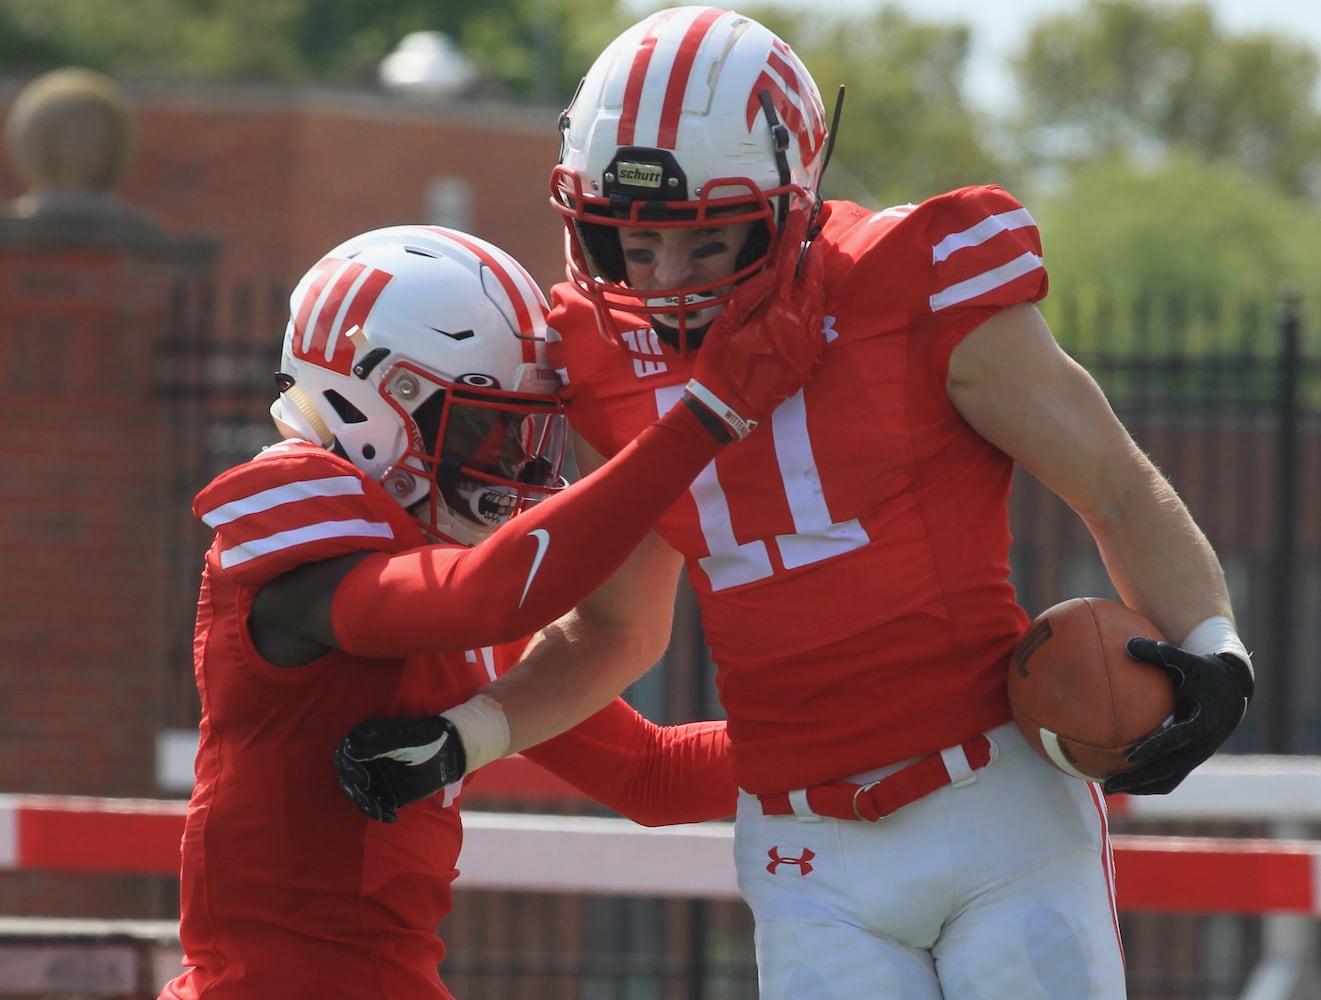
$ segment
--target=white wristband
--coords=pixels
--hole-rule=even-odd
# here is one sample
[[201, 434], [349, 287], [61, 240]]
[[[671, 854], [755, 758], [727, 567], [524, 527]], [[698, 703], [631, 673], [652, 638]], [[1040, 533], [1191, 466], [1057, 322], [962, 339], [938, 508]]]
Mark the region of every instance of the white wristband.
[[465, 775], [470, 774], [482, 766], [506, 755], [509, 746], [510, 732], [507, 719], [500, 703], [487, 694], [478, 694], [467, 701], [442, 713], [453, 725], [459, 735], [466, 757]]
[[743, 418], [705, 386], [693, 378], [686, 384], [686, 391], [708, 409], [723, 423], [727, 426], [737, 440], [741, 440], [754, 430], [758, 421]]
[[1230, 620], [1223, 616], [1213, 616], [1196, 625], [1181, 644], [1182, 648], [1197, 655], [1204, 656], [1225, 653], [1240, 659], [1247, 667], [1250, 674], [1254, 673], [1251, 658]]

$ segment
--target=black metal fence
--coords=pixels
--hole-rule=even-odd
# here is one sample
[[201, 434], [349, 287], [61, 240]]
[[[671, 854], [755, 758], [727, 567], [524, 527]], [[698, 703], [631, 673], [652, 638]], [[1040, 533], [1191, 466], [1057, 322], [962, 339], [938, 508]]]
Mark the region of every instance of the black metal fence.
[[[1050, 301], [1048, 313], [1060, 342], [1095, 375], [1140, 443], [1180, 491], [1222, 557], [1236, 602], [1240, 629], [1258, 661], [1259, 697], [1229, 751], [1321, 754], [1321, 616], [1312, 613], [1321, 587], [1321, 469], [1321, 339], [1298, 301], [1288, 294], [1235, 303], [1103, 298]], [[442, 930], [450, 949], [442, 973], [459, 997], [742, 1000], [756, 997], [750, 919], [742, 904], [465, 892], [460, 881], [455, 913]], [[178, 338], [162, 347], [161, 387], [175, 401], [179, 523], [170, 530], [180, 579], [179, 606], [170, 611], [178, 674], [163, 726], [193, 726], [198, 712], [191, 674], [192, 597], [206, 533], [187, 516], [193, 493], [217, 472], [250, 456], [273, 437], [267, 413], [285, 314], [285, 290], [253, 286], [231, 291], [223, 300], [204, 289], [182, 289], [176, 306]], [[1236, 916], [1143, 916], [1124, 919], [1132, 1000], [1232, 1000], [1260, 953], [1259, 920]], [[1030, 614], [1068, 596], [1114, 594], [1089, 537], [1077, 517], [1032, 480], [1021, 476], [1013, 490], [1014, 581]], [[719, 716], [697, 613], [688, 592], [680, 590], [671, 652], [628, 696], [658, 722]]]

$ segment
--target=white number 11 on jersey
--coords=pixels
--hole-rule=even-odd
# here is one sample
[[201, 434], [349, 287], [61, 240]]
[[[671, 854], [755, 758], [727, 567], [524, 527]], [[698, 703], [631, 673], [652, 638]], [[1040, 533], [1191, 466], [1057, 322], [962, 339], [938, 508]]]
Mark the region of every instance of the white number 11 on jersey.
[[[807, 415], [802, 389], [773, 412], [771, 426], [781, 484], [796, 530], [773, 538], [783, 567], [793, 569], [858, 549], [870, 540], [857, 518], [835, 523], [830, 517], [807, 430]], [[714, 592], [764, 579], [775, 572], [765, 542], [761, 539], [740, 543], [736, 540], [729, 506], [713, 460], [696, 478], [689, 489], [697, 505], [701, 530], [710, 554], [698, 562], [707, 574]], [[680, 399], [684, 386], [676, 385], [656, 389], [658, 414], [663, 414]]]

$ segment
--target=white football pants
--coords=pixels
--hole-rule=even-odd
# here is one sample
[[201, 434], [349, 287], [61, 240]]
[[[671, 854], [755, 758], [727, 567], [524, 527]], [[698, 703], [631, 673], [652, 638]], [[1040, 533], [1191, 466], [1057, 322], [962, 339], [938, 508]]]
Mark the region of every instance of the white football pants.
[[[943, 788], [875, 823], [761, 814], [756, 797], [740, 792], [734, 844], [740, 888], [756, 919], [755, 937], [761, 1000], [1123, 1000], [1127, 990], [1113, 894], [1113, 869], [1103, 799], [1099, 787], [1061, 774], [1035, 754], [1011, 723], [990, 731], [996, 757], [968, 783]], [[894, 767], [867, 774], [870, 781]]]

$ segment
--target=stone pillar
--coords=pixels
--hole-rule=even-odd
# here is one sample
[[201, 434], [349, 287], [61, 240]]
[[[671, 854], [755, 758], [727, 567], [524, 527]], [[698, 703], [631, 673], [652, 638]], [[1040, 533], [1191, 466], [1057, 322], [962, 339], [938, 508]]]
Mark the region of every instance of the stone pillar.
[[[154, 737], [161, 726], [166, 665], [168, 588], [166, 525], [182, 513], [174, 510], [168, 410], [156, 388], [159, 345], [172, 330], [171, 299], [180, 284], [202, 280], [212, 268], [216, 247], [206, 238], [169, 236], [113, 193], [132, 143], [131, 113], [115, 82], [91, 71], [67, 69], [38, 78], [20, 93], [5, 124], [8, 150], [29, 190], [0, 214], [0, 609], [0, 791], [121, 796], [154, 796]], [[62, 915], [129, 916], [151, 914], [97, 913], [94, 891], [61, 902]]]

